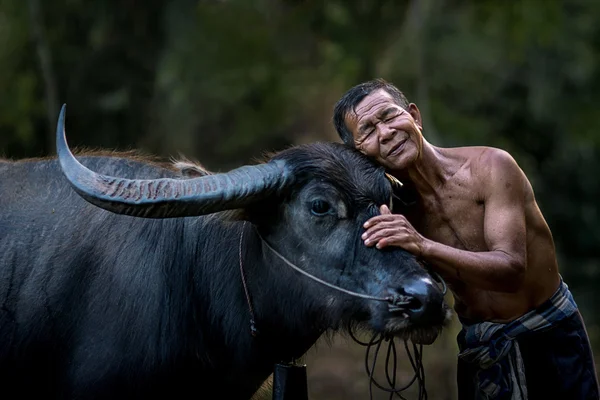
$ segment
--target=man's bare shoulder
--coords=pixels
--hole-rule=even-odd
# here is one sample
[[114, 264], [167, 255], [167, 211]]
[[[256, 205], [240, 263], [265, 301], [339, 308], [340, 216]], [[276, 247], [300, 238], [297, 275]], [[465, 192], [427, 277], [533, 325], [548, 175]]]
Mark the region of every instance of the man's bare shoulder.
[[506, 160], [506, 161], [510, 160], [515, 161], [511, 154], [504, 150], [499, 148], [487, 146], [464, 146], [462, 147], [449, 147], [443, 148], [444, 152], [449, 155], [464, 157], [469, 159], [474, 162], [476, 161], [488, 163], [491, 161], [497, 160], [501, 161]]
[[531, 197], [532, 189], [527, 177], [513, 156], [505, 150], [498, 148], [486, 146], [472, 146], [468, 147], [462, 147], [446, 148], [445, 154], [450, 157], [461, 161], [461, 168], [465, 173], [459, 175], [463, 178], [468, 178], [470, 185], [478, 194], [481, 199], [487, 199], [500, 191], [505, 193], [509, 192], [516, 196], [520, 196]]
[[445, 151], [447, 155], [459, 157], [467, 161], [473, 174], [484, 179], [497, 178], [504, 176], [508, 177], [514, 174], [522, 175], [523, 172], [513, 156], [505, 150], [499, 148], [486, 146], [467, 146], [461, 147], [446, 148]]

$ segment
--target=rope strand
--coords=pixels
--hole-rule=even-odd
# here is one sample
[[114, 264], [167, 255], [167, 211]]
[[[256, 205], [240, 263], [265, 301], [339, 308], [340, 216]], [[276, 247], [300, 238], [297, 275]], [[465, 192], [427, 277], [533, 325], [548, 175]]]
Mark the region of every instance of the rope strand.
[[[408, 344], [409, 340], [404, 338], [404, 345], [407, 356], [414, 373], [411, 379], [405, 385], [397, 386], [397, 380], [398, 358], [395, 341], [395, 337], [385, 337], [379, 333], [374, 333], [369, 342], [365, 342], [358, 339], [350, 328], [349, 333], [351, 338], [360, 345], [367, 347], [364, 362], [366, 372], [369, 377], [369, 391], [370, 399], [373, 400], [373, 386], [389, 394], [389, 400], [395, 396], [405, 400], [403, 393], [417, 382], [418, 388], [418, 400], [427, 400], [428, 396], [426, 391], [424, 369], [422, 357], [422, 349], [423, 345], [412, 343], [412, 353]], [[381, 350], [383, 342], [387, 342], [387, 346], [384, 369], [388, 388], [379, 382], [374, 377], [379, 353]], [[373, 358], [370, 363], [370, 359], [371, 353]]]
[[249, 292], [243, 267], [242, 251], [243, 245], [243, 239], [244, 229], [246, 225], [246, 221], [244, 221], [242, 228], [240, 232], [239, 249], [239, 259], [240, 273], [245, 294], [247, 302], [249, 308], [250, 318], [250, 329], [252, 337], [256, 337], [258, 333], [256, 326], [254, 312]]

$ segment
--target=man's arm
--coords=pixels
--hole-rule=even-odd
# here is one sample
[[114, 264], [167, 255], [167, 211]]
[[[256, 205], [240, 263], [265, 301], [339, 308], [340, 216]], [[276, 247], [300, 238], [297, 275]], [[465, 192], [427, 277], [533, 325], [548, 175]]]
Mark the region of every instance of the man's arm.
[[386, 206], [382, 206], [382, 215], [371, 219], [364, 225], [367, 230], [363, 236], [367, 245], [377, 244], [378, 248], [393, 245], [402, 247], [430, 263], [442, 273], [455, 276], [465, 283], [486, 290], [511, 292], [518, 290], [523, 280], [526, 269], [526, 232], [525, 209], [531, 190], [530, 186], [525, 176], [512, 157], [506, 152], [495, 150], [489, 157], [490, 169], [483, 181], [486, 186], [483, 190], [485, 194], [484, 231], [486, 245], [489, 251], [483, 252], [473, 252], [454, 248], [428, 239], [419, 234], [403, 216], [391, 214]]

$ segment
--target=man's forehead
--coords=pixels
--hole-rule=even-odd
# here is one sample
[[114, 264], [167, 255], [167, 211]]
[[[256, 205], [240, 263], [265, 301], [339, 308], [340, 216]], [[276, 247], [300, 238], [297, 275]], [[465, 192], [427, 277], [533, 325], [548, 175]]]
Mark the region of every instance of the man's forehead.
[[357, 124], [361, 118], [372, 113], [373, 111], [386, 104], [395, 103], [393, 97], [388, 92], [383, 89], [378, 89], [368, 95], [360, 101], [354, 109], [349, 110], [346, 116], [347, 122]]

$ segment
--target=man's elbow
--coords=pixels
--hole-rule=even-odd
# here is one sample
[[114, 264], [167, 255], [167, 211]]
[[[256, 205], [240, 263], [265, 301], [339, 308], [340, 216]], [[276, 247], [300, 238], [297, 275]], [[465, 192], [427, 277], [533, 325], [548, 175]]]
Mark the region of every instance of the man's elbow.
[[515, 293], [519, 291], [522, 287], [524, 283], [527, 269], [526, 263], [521, 261], [515, 260], [510, 260], [508, 267], [508, 273], [506, 274], [505, 285], [505, 291], [511, 293]]

